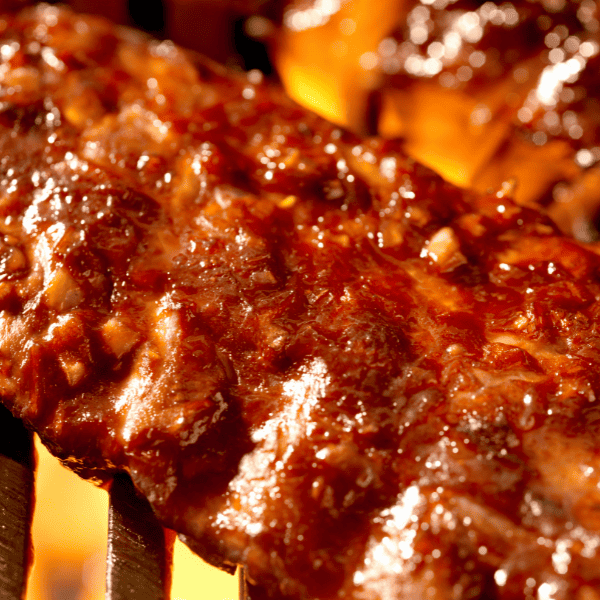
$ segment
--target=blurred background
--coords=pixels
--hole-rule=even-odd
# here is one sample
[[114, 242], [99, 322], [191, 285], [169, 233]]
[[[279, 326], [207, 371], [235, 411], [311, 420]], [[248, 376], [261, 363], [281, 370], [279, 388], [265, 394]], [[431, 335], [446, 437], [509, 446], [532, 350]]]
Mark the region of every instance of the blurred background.
[[[288, 1], [278, 0], [61, 0], [48, 0], [52, 4], [67, 4], [77, 12], [103, 15], [114, 22], [131, 26], [144, 30], [156, 37], [170, 39], [180, 45], [200, 52], [217, 61], [232, 67], [247, 70], [257, 68], [269, 75], [273, 72], [264, 43], [272, 32], [273, 24], [281, 20], [281, 14]], [[5, 2], [21, 4], [33, 4], [32, 0], [0, 0], [0, 6]]]

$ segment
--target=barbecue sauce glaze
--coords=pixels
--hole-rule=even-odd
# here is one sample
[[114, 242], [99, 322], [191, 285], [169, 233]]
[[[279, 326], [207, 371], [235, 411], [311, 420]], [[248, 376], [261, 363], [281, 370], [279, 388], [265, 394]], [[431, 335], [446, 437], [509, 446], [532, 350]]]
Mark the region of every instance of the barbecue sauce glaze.
[[0, 21], [0, 390], [3, 403], [40, 434], [55, 454], [83, 476], [103, 482], [127, 470], [165, 524], [177, 530], [205, 558], [223, 566], [240, 563], [265, 597], [303, 599], [598, 599], [600, 586], [600, 381], [600, 295], [598, 250], [564, 237], [542, 213], [513, 203], [509, 184], [488, 196], [465, 193], [408, 158], [398, 142], [353, 137], [293, 103], [256, 73], [231, 74], [170, 44], [54, 7], [43, 6]]

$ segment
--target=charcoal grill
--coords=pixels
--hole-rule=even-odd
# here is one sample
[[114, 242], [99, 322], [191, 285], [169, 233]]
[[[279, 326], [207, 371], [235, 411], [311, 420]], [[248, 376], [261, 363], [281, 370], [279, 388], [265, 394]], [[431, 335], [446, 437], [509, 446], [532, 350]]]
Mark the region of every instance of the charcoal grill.
[[[167, 600], [169, 596], [173, 545], [176, 533], [161, 527], [146, 500], [137, 494], [129, 477], [123, 474], [115, 476], [110, 489], [106, 570], [106, 600]], [[0, 600], [21, 600], [25, 595], [28, 572], [32, 557], [31, 524], [33, 515], [35, 467], [32, 434], [4, 408], [0, 407]], [[251, 589], [240, 572], [239, 600], [251, 600]], [[252, 599], [258, 595], [252, 592]]]

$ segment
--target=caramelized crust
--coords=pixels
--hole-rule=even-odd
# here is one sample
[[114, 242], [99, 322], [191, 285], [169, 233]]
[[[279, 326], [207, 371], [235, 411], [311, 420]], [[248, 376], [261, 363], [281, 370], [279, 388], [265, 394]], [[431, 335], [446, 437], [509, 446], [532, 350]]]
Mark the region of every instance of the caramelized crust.
[[0, 231], [0, 341], [2, 402], [39, 432], [52, 451], [81, 474], [101, 481], [127, 470], [165, 524], [177, 530], [204, 557], [223, 566], [241, 563], [264, 597], [303, 600], [491, 599], [539, 598], [597, 600], [600, 587], [600, 380], [600, 290], [598, 249], [563, 237], [542, 213], [515, 205], [504, 191], [488, 196], [467, 195], [406, 157], [395, 142], [353, 137], [289, 101], [279, 89], [261, 84], [258, 74], [231, 75], [164, 42], [158, 43], [100, 20], [45, 6], [0, 21]]

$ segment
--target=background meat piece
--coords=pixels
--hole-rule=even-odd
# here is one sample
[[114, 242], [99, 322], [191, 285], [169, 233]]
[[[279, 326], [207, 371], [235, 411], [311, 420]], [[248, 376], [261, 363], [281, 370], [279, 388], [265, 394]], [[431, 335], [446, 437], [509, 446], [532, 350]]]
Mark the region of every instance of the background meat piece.
[[588, 240], [596, 236], [594, 221], [598, 207], [597, 184], [599, 103], [596, 78], [599, 47], [597, 5], [595, 1], [504, 3], [459, 1], [378, 3], [357, 1], [327, 4], [298, 2], [287, 5], [275, 54], [282, 80], [293, 97], [332, 119], [356, 129], [372, 126], [385, 137], [403, 136], [409, 153], [459, 185], [483, 190], [498, 189], [508, 180], [516, 181], [515, 196], [522, 203], [533, 201], [551, 205], [551, 213], [563, 230]]

